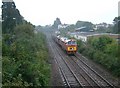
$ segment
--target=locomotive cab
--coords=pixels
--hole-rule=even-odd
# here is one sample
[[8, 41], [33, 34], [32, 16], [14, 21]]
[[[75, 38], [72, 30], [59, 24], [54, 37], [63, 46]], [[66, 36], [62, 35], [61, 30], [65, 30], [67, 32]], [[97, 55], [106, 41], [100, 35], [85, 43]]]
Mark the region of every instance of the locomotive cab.
[[75, 54], [77, 51], [77, 44], [75, 40], [69, 40], [67, 43], [67, 53], [70, 54]]
[[77, 51], [77, 44], [76, 40], [72, 39], [69, 39], [65, 37], [61, 37], [59, 34], [57, 37], [56, 35], [56, 41], [62, 49], [66, 51], [68, 55], [69, 54], [70, 55], [71, 54], [75, 54]]

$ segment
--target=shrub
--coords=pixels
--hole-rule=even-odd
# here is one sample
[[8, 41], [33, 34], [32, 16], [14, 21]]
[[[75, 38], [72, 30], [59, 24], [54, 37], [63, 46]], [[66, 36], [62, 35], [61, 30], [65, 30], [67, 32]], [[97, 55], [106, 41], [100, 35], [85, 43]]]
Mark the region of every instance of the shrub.
[[[14, 28], [14, 34], [10, 34], [11, 37], [12, 35], [12, 41], [7, 47], [7, 45], [4, 39], [3, 42], [3, 50], [4, 48], [3, 57], [3, 86], [45, 86], [49, 85], [50, 73], [50, 66], [47, 62], [49, 56], [48, 55], [48, 51], [46, 46], [45, 35], [41, 33], [34, 34], [34, 30], [32, 26], [27, 24], [28, 25], [20, 25]], [[6, 41], [9, 41], [10, 38], [7, 38]]]
[[112, 72], [115, 76], [120, 77], [120, 53], [119, 48], [120, 50], [120, 46], [116, 40], [107, 36], [102, 36], [98, 38], [97, 37], [93, 37], [89, 38], [89, 39], [86, 45], [85, 46], [82, 42], [78, 41], [78, 51], [87, 57], [91, 59], [92, 59], [98, 63], [99, 63]]

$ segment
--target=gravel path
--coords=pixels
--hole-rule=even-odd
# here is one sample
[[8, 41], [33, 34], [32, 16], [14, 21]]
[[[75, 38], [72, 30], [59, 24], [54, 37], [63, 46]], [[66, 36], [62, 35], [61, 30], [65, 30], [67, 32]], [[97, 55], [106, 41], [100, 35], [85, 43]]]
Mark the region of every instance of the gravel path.
[[51, 83], [53, 87], [64, 86], [63, 83], [63, 82], [60, 75], [57, 64], [56, 64], [54, 60], [53, 59], [52, 68], [51, 81]]
[[49, 42], [50, 44], [49, 40], [48, 38], [47, 43], [48, 47], [47, 45], [49, 52], [49, 57], [50, 57], [48, 62], [51, 64], [51, 74], [50, 85], [52, 88], [56, 88], [59, 87], [64, 86], [61, 76], [59, 71], [58, 66], [54, 60], [53, 51], [52, 53], [50, 45]]

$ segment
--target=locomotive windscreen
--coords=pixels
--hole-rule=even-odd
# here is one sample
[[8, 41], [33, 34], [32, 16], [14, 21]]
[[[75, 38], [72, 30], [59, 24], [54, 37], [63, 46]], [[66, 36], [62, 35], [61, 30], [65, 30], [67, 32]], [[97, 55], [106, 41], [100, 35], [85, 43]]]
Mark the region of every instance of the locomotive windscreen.
[[68, 44], [72, 45], [76, 45], [76, 41], [69, 41]]

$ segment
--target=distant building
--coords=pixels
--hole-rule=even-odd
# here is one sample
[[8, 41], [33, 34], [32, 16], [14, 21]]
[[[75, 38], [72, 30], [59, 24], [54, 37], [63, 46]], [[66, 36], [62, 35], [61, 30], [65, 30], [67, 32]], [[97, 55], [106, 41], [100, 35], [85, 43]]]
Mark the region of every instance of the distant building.
[[69, 26], [68, 24], [60, 24], [62, 25], [58, 25], [58, 29], [60, 29], [65, 28]]
[[76, 28], [75, 31], [78, 32], [93, 32], [94, 31], [93, 28], [89, 28], [86, 26], [81, 26], [83, 27]]
[[108, 35], [108, 36], [116, 39], [117, 41], [120, 40], [120, 35], [118, 34], [105, 33], [101, 33], [87, 32], [78, 32], [80, 33], [76, 32], [78, 33], [70, 33], [70, 36], [80, 40], [84, 42], [87, 42], [88, 39], [93, 36], [98, 37], [102, 36], [103, 35]]
[[85, 29], [86, 27], [84, 25], [83, 27], [77, 28], [75, 30], [76, 32], [80, 32], [80, 31]]
[[104, 23], [96, 24], [95, 24], [93, 28], [95, 29], [93, 30], [97, 30], [103, 28], [107, 28], [113, 26], [112, 24], [108, 24], [103, 22]]

